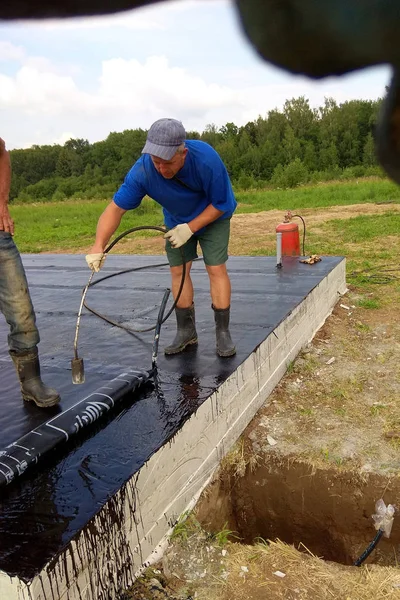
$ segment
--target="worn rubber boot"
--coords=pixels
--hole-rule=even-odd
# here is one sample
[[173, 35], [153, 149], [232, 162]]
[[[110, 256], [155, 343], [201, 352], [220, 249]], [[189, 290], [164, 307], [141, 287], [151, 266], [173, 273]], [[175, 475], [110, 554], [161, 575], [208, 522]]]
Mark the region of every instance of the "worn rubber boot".
[[175, 310], [177, 325], [177, 332], [174, 340], [171, 345], [165, 347], [164, 352], [167, 355], [173, 355], [182, 352], [188, 345], [196, 344], [198, 340], [195, 323], [195, 315], [194, 304], [190, 308], [182, 308], [176, 307]]
[[217, 354], [221, 357], [229, 357], [236, 354], [236, 349], [232, 341], [229, 329], [230, 313], [230, 307], [223, 309], [216, 309], [213, 305], [216, 329], [216, 340]]
[[38, 354], [37, 348], [21, 353], [17, 353], [14, 351], [10, 351], [10, 355], [14, 363], [20, 383], [22, 396], [25, 401], [33, 401], [37, 406], [45, 408], [54, 406], [60, 402], [60, 396], [55, 390], [45, 385], [42, 381], [40, 375], [40, 366]]

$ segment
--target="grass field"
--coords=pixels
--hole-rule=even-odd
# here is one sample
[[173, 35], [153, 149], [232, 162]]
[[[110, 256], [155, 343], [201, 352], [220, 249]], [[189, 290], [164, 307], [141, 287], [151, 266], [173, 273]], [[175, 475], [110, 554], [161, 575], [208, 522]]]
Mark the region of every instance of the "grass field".
[[[15, 239], [21, 252], [28, 253], [59, 251], [75, 251], [88, 249], [93, 241], [98, 218], [110, 200], [86, 201], [73, 200], [54, 203], [22, 204], [12, 204], [11, 211], [16, 223]], [[236, 195], [238, 202], [237, 214], [254, 213], [276, 209], [284, 211], [289, 208], [294, 211], [306, 208], [318, 208], [366, 203], [400, 203], [400, 188], [389, 181], [377, 179], [361, 179], [357, 181], [301, 187], [293, 190], [273, 190], [240, 192]], [[119, 232], [140, 225], [162, 225], [163, 219], [161, 208], [153, 201], [145, 198], [140, 208], [127, 213], [124, 217]], [[152, 233], [142, 232], [137, 237], [150, 237]], [[389, 216], [381, 227], [385, 227], [392, 220]]]

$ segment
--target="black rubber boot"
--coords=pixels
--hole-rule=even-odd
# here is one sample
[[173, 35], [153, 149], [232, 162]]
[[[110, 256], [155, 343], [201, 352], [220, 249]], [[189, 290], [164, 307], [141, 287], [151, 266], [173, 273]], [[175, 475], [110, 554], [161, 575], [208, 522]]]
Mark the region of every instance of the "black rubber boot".
[[40, 375], [40, 366], [38, 354], [37, 348], [21, 353], [10, 351], [10, 355], [14, 363], [20, 383], [22, 396], [25, 401], [33, 401], [37, 406], [45, 408], [54, 406], [60, 402], [60, 396], [55, 390], [45, 385], [42, 381]]
[[196, 344], [198, 340], [195, 323], [195, 315], [194, 304], [190, 308], [182, 308], [176, 307], [175, 310], [177, 325], [177, 332], [174, 340], [171, 345], [165, 347], [164, 352], [167, 355], [173, 355], [181, 352], [189, 345]]
[[230, 307], [223, 309], [216, 309], [213, 305], [216, 329], [216, 340], [217, 354], [221, 357], [229, 357], [236, 354], [236, 349], [232, 341], [229, 330], [230, 312]]

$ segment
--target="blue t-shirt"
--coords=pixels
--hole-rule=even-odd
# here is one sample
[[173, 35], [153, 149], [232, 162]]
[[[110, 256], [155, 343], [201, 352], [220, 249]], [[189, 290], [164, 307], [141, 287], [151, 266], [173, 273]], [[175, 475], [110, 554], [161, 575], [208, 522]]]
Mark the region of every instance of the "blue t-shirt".
[[114, 196], [114, 202], [121, 208], [127, 210], [137, 208], [146, 194], [162, 206], [166, 225], [169, 229], [179, 224], [189, 222], [205, 210], [207, 206], [211, 205], [224, 213], [219, 219], [230, 218], [237, 205], [226, 168], [219, 155], [211, 146], [204, 142], [196, 140], [188, 140], [184, 143], [188, 150], [183, 167], [178, 172], [176, 176], [183, 184], [173, 179], [166, 179], [155, 169], [150, 154], [143, 154], [136, 162], [128, 173], [124, 182]]

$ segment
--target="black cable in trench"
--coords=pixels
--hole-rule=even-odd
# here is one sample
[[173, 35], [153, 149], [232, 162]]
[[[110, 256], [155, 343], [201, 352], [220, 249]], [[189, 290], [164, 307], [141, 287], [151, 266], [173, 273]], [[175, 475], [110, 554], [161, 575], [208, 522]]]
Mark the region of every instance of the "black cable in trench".
[[375, 537], [366, 549], [360, 556], [353, 564], [355, 566], [359, 566], [362, 564], [375, 548], [380, 540], [384, 532], [382, 529], [379, 529]]

